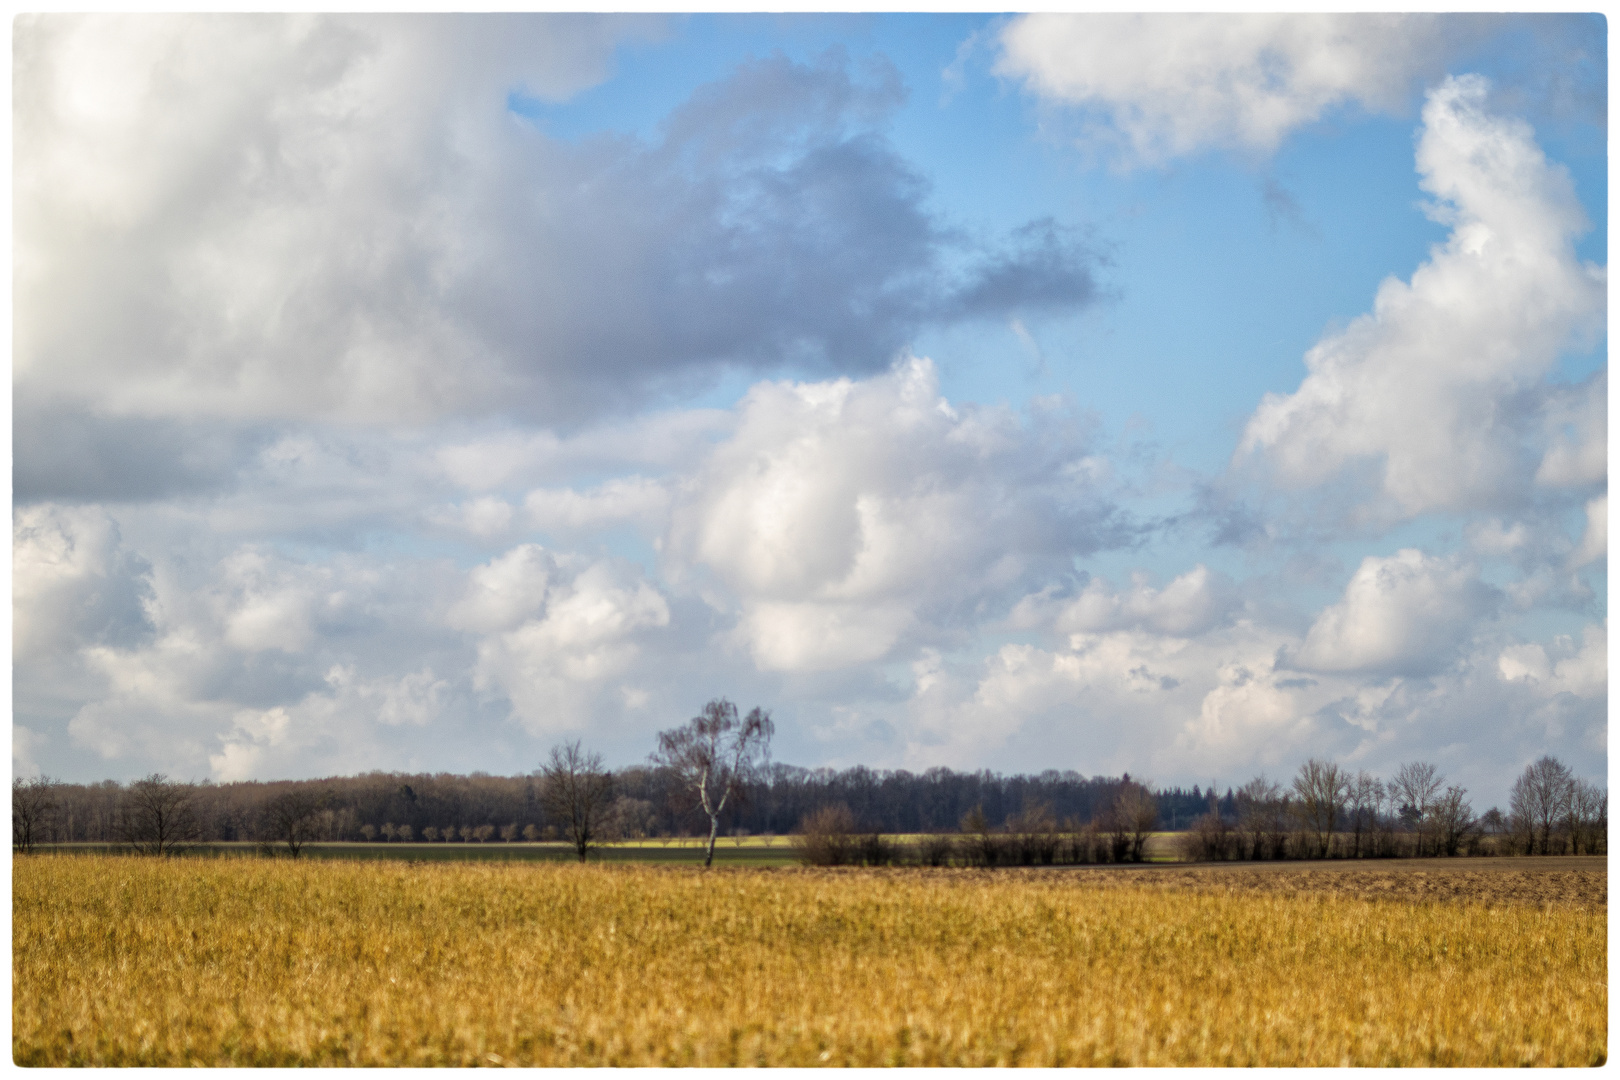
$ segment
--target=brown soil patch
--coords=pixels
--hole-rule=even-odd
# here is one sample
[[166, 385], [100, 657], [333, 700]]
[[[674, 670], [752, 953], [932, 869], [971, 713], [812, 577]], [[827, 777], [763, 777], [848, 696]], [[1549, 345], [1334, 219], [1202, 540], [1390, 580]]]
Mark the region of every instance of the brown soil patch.
[[1241, 865], [1157, 866], [1139, 869], [1091, 867], [1076, 874], [1088, 884], [1256, 894], [1330, 895], [1403, 900], [1570, 906], [1605, 911], [1607, 899], [1606, 859], [1547, 859], [1542, 867], [1532, 865], [1543, 860], [1513, 860], [1533, 867], [1502, 865], [1511, 860], [1413, 860], [1370, 866], [1364, 862]]

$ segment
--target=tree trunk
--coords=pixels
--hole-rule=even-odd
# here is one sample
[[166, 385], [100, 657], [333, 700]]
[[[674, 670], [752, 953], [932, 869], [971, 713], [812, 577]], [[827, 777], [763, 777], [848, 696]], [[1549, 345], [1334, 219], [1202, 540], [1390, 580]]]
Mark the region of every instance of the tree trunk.
[[704, 865], [706, 869], [711, 866], [716, 843], [718, 828], [718, 814], [711, 815], [711, 828], [707, 843], [706, 852], [706, 856]]

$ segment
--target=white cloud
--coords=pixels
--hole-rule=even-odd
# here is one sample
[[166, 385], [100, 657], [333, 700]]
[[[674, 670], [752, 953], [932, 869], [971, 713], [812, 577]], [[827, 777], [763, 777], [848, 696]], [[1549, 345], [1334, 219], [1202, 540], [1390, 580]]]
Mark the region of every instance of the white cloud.
[[220, 782], [253, 779], [297, 769], [306, 760], [337, 744], [350, 743], [377, 724], [386, 727], [425, 727], [441, 719], [449, 694], [449, 684], [427, 668], [395, 678], [360, 679], [352, 666], [335, 666], [326, 674], [326, 690], [314, 691], [296, 703], [264, 709], [242, 709], [232, 715], [229, 730], [219, 736], [220, 749], [207, 757], [212, 777]]
[[525, 544], [514, 548], [486, 564], [475, 568], [469, 573], [466, 595], [449, 611], [448, 622], [453, 628], [485, 633], [509, 629], [543, 609], [551, 581], [559, 570], [555, 556], [537, 544]]
[[1586, 506], [1586, 530], [1579, 546], [1571, 560], [1571, 565], [1581, 567], [1606, 558], [1607, 546], [1607, 496], [1604, 494], [1588, 502]]
[[[446, 312], [444, 301], [481, 252], [461, 202], [498, 157], [504, 97], [517, 88], [556, 101], [600, 80], [618, 39], [648, 29], [644, 23], [600, 18], [33, 16], [17, 24], [16, 192], [19, 216], [16, 375], [20, 388], [92, 398], [112, 411], [154, 415], [332, 413], [379, 417], [420, 416], [494, 389], [503, 381], [474, 333]], [[422, 161], [443, 162], [445, 177], [419, 168]]]
[[1387, 278], [1378, 290], [1373, 311], [1318, 343], [1305, 357], [1309, 374], [1293, 395], [1267, 394], [1245, 429], [1237, 459], [1260, 454], [1285, 487], [1318, 485], [1356, 466], [1371, 471], [1384, 516], [1518, 503], [1526, 497], [1539, 463], [1523, 451], [1535, 420], [1522, 401], [1548, 391], [1542, 382], [1564, 349], [1601, 332], [1606, 302], [1605, 272], [1575, 257], [1574, 239], [1589, 228], [1566, 171], [1546, 160], [1527, 125], [1485, 112], [1486, 82], [1477, 76], [1451, 78], [1429, 95], [1417, 156], [1422, 188], [1438, 198], [1430, 213], [1453, 230], [1407, 282]]
[[1230, 14], [1041, 14], [1015, 18], [1002, 32], [997, 74], [1023, 80], [1028, 91], [1052, 102], [1096, 109], [1108, 115], [1111, 128], [1092, 130], [1093, 138], [1115, 135], [1137, 159], [1153, 162], [1217, 146], [1271, 152], [1290, 131], [1316, 120], [1333, 107], [1349, 104], [1384, 113], [1401, 108], [1414, 81], [1442, 71], [1447, 47], [1471, 32], [1467, 24], [1426, 15]]
[[740, 608], [740, 633], [759, 666], [771, 670], [812, 672], [879, 660], [906, 641], [949, 633], [983, 604], [1001, 608], [1038, 572], [1046, 573], [1074, 554], [1113, 542], [1115, 528], [1073, 433], [1061, 436], [1022, 426], [1007, 410], [956, 411], [939, 395], [937, 375], [930, 361], [910, 357], [884, 376], [862, 381], [757, 385], [743, 402], [735, 435], [717, 447], [707, 465], [680, 485], [665, 551], [678, 575], [699, 571], [722, 587], [706, 594], [716, 606]]
[[523, 545], [471, 573], [468, 595], [451, 613], [452, 625], [480, 633], [472, 681], [480, 692], [501, 694], [510, 701], [512, 716], [534, 734], [574, 731], [616, 694], [629, 707], [635, 707], [635, 687], [627, 695], [615, 680], [631, 677], [647, 639], [670, 625], [670, 607], [664, 596], [627, 563], [602, 561], [588, 564], [576, 557], [559, 559], [535, 545]]
[[1346, 587], [1343, 599], [1320, 612], [1293, 661], [1293, 666], [1309, 671], [1417, 675], [1429, 674], [1443, 667], [1497, 607], [1498, 595], [1479, 580], [1475, 569], [1450, 560], [1431, 557], [1416, 549], [1404, 549], [1389, 557], [1367, 556]]
[[1604, 482], [1607, 476], [1607, 375], [1606, 368], [1582, 384], [1549, 393], [1544, 410], [1548, 447], [1535, 476], [1537, 483], [1550, 487], [1578, 487]]
[[1166, 770], [1180, 776], [1283, 763], [1300, 753], [1353, 751], [1361, 738], [1345, 725], [1323, 725], [1313, 714], [1334, 696], [1335, 687], [1276, 667], [1278, 649], [1292, 642], [1290, 635], [1241, 619], [1192, 637], [1134, 629], [1072, 634], [1064, 645], [1051, 650], [1024, 644], [1006, 644], [976, 667], [969, 663], [954, 671], [937, 663], [918, 677], [907, 732], [907, 764], [911, 767], [993, 761], [1039, 754], [1044, 761], [1064, 760], [1087, 772]]
[[1569, 638], [1563, 637], [1552, 643], [1553, 655], [1549, 656], [1548, 647], [1538, 643], [1517, 644], [1503, 649], [1498, 657], [1497, 670], [1504, 681], [1523, 683], [1535, 687], [1541, 696], [1550, 698], [1564, 692], [1585, 698], [1607, 696], [1607, 646], [1605, 625], [1588, 625], [1583, 632], [1582, 642], [1578, 650]]
[[230, 645], [248, 652], [273, 649], [294, 653], [304, 650], [314, 639], [314, 609], [321, 598], [311, 576], [322, 578], [324, 574], [299, 573], [258, 551], [245, 549], [234, 554], [221, 564], [222, 587], [229, 597], [224, 601], [228, 606], [223, 621], [224, 638]]
[[638, 475], [613, 479], [593, 489], [581, 492], [570, 489], [537, 489], [529, 492], [524, 501], [525, 514], [530, 524], [541, 531], [566, 534], [594, 530], [621, 524], [635, 525], [650, 533], [661, 533], [671, 500], [669, 490], [661, 483]]
[[1056, 600], [1048, 590], [1021, 600], [1008, 620], [1015, 628], [1048, 627], [1061, 633], [1093, 633], [1121, 629], [1143, 629], [1185, 637], [1205, 633], [1241, 609], [1232, 581], [1200, 564], [1160, 589], [1153, 586], [1145, 573], [1133, 573], [1129, 588], [1119, 591], [1101, 577], [1090, 580], [1078, 595], [1066, 601]]
[[13, 775], [17, 777], [34, 777], [42, 775], [42, 770], [36, 759], [36, 754], [48, 741], [46, 737], [19, 723], [13, 722]]

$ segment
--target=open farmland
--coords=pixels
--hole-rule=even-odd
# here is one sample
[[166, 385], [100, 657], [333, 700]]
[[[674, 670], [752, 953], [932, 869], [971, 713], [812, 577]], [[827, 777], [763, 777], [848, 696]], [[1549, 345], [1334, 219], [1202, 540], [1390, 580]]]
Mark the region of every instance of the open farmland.
[[920, 1064], [1588, 1065], [1606, 1059], [1606, 911], [1592, 904], [1400, 899], [1169, 886], [1158, 869], [1099, 876], [1095, 871], [989, 873], [961, 870], [727, 870], [535, 863], [421, 863], [39, 856], [14, 861], [14, 1060], [26, 1065]]

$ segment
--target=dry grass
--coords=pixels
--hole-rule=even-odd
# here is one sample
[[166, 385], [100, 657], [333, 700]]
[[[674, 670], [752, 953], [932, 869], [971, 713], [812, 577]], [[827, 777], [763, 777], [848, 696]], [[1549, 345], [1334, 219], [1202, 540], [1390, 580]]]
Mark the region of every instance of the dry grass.
[[1416, 902], [1090, 885], [1083, 874], [1007, 875], [957, 871], [701, 871], [625, 866], [208, 861], [42, 856], [14, 861], [14, 1059], [25, 1065], [916, 1064], [1587, 1065], [1605, 1060], [1607, 1003], [1605, 914], [1587, 908]]

